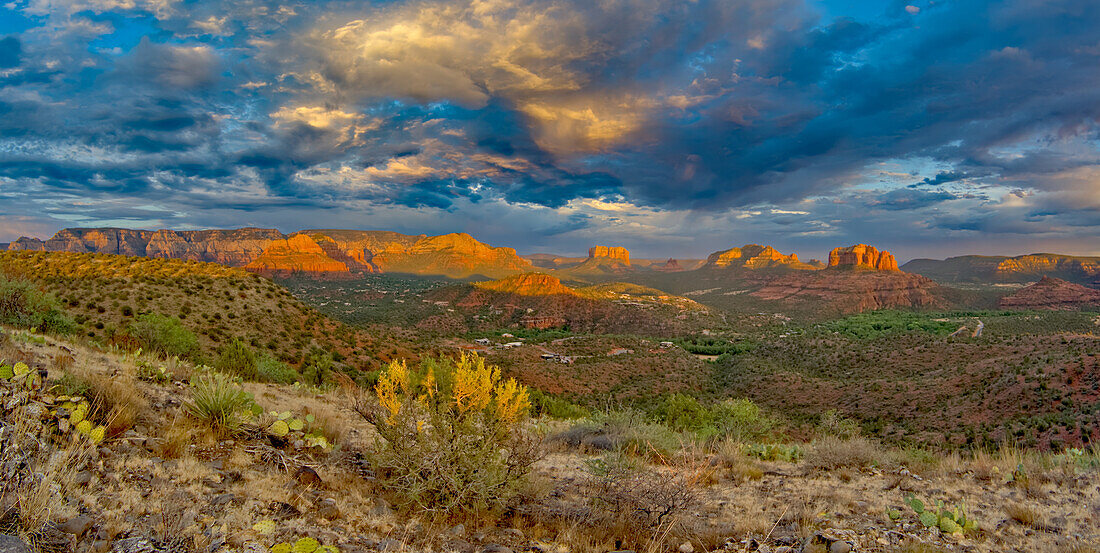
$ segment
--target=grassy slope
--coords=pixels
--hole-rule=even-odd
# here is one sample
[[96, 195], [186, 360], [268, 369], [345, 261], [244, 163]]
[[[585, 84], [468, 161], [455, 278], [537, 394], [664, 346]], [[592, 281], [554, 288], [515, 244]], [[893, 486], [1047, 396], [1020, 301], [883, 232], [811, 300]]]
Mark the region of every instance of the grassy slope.
[[1, 252], [0, 271], [32, 280], [58, 296], [83, 328], [82, 332], [91, 340], [106, 342], [125, 329], [135, 316], [148, 311], [177, 317], [199, 337], [202, 358], [210, 359], [221, 345], [237, 337], [292, 364], [297, 363], [313, 344], [336, 353], [353, 372], [378, 369], [379, 363], [395, 357], [407, 357], [410, 353], [407, 340], [388, 329], [373, 327], [370, 332], [353, 328], [324, 316], [294, 298], [286, 289], [271, 281], [239, 269], [208, 263], [95, 254], [28, 252]]

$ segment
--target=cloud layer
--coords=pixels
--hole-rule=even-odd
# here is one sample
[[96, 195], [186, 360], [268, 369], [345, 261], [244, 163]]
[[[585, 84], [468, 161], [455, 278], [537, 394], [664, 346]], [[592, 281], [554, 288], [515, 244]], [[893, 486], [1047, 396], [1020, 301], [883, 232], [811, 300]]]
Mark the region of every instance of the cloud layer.
[[1095, 254], [1100, 231], [1100, 40], [1100, 5], [1069, 0], [1027, 1], [890, 2], [865, 13], [845, 13], [846, 2], [773, 0], [667, 2], [655, 0], [492, 0], [270, 3], [258, 0], [222, 6], [164, 0], [55, 2], [28, 0], [0, 9], [0, 240], [72, 225], [168, 226], [177, 227], [276, 225], [289, 230], [339, 222], [341, 226], [425, 232], [460, 230], [526, 250], [580, 251], [591, 241], [617, 241], [651, 255], [689, 257], [748, 241], [769, 241], [812, 257], [830, 245], [870, 241], [906, 256], [1043, 249]]

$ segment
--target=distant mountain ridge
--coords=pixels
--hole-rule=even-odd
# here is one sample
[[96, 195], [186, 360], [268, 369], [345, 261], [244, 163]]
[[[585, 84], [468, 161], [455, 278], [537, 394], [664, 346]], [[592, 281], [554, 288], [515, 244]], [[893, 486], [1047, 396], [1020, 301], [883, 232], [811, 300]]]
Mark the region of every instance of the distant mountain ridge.
[[903, 265], [900, 270], [923, 275], [943, 283], [1023, 283], [1036, 281], [1045, 276], [1062, 279], [1073, 283], [1100, 288], [1100, 257], [1079, 256], [1045, 253], [1035, 253], [1011, 257], [1005, 256], [983, 256], [973, 255], [953, 257], [942, 260], [924, 259], [915, 259]]
[[23, 237], [9, 245], [8, 250], [61, 251], [87, 253], [98, 253], [211, 262], [245, 269], [270, 276], [300, 274], [331, 277], [340, 277], [373, 272], [391, 272], [466, 278], [476, 276], [498, 278], [531, 270], [533, 264], [518, 256], [514, 249], [487, 246], [464, 232], [435, 236], [402, 234], [389, 231], [328, 230], [306, 230], [286, 235], [275, 229], [248, 228], [225, 230], [176, 231], [170, 230], [138, 230], [111, 228], [73, 228], [61, 230], [48, 240]]

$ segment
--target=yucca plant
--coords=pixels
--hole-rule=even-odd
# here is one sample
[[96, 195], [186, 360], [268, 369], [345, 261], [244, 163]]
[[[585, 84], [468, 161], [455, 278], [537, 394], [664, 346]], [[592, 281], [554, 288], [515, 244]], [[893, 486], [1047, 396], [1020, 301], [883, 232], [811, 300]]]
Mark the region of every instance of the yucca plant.
[[241, 388], [232, 377], [222, 373], [208, 372], [191, 379], [191, 400], [184, 404], [189, 415], [198, 420], [206, 423], [219, 432], [231, 433], [237, 430], [241, 423], [253, 417], [256, 404], [252, 395]]

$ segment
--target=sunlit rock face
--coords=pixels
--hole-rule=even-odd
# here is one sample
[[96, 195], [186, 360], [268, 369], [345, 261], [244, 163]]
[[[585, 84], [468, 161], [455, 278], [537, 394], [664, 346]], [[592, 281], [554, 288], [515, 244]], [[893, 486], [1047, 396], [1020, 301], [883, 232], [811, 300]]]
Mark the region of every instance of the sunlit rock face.
[[7, 246], [12, 250], [60, 251], [168, 258], [219, 263], [271, 275], [298, 273], [317, 274], [391, 272], [464, 278], [475, 276], [498, 278], [530, 271], [533, 267], [530, 261], [519, 257], [513, 248], [493, 247], [480, 242], [464, 232], [437, 236], [409, 235], [386, 231], [328, 230], [311, 230], [285, 235], [274, 229], [244, 228], [240, 229], [187, 231], [159, 230], [155, 231], [104, 228], [100, 229], [64, 229], [46, 241], [23, 237]]
[[847, 247], [838, 247], [830, 252], [828, 267], [847, 267], [866, 268], [887, 271], [899, 271], [897, 262], [893, 255], [886, 251], [880, 251], [873, 247], [865, 244], [859, 244]]

